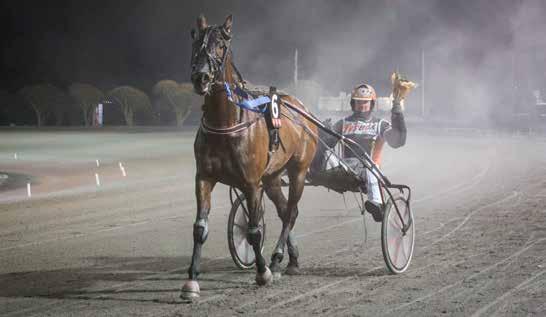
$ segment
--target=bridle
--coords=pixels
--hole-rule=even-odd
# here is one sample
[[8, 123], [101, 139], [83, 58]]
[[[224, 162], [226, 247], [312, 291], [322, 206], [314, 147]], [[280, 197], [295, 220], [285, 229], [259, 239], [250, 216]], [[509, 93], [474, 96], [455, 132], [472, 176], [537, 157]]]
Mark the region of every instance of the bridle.
[[[206, 56], [208, 66], [214, 82], [222, 84], [225, 80], [225, 68], [228, 54], [232, 54], [231, 49], [231, 35], [225, 31], [222, 27], [214, 26], [207, 27], [202, 36], [202, 41], [200, 46], [196, 49], [194, 51], [192, 58], [192, 70], [196, 68], [199, 57], [204, 53]], [[222, 56], [217, 56], [216, 49], [210, 50], [208, 46], [212, 35], [215, 32], [219, 32], [222, 38], [223, 53]], [[241, 77], [237, 69], [236, 71], [237, 75]]]
[[[197, 63], [197, 59], [203, 50], [206, 55], [209, 68], [213, 77], [213, 81], [221, 86], [225, 81], [225, 70], [228, 54], [234, 55], [231, 49], [231, 35], [225, 31], [223, 27], [214, 26], [210, 26], [206, 28], [202, 37], [203, 39], [198, 49], [194, 49], [191, 66], [194, 70]], [[211, 53], [207, 48], [211, 37], [211, 35], [215, 31], [219, 31], [222, 37], [224, 50], [221, 57], [217, 56], [215, 51]], [[231, 63], [230, 63], [238, 78], [237, 81], [240, 84], [244, 84], [243, 76], [231, 59]]]
[[[208, 64], [209, 72], [212, 77], [213, 86], [216, 90], [225, 90], [231, 96], [229, 85], [225, 79], [225, 72], [228, 54], [232, 54], [231, 47], [231, 35], [226, 32], [222, 27], [214, 26], [209, 26], [204, 32], [202, 36], [202, 41], [199, 47], [195, 49], [192, 58], [192, 70], [196, 68], [198, 59], [202, 54], [206, 54], [206, 63]], [[201, 123], [201, 128], [204, 132], [214, 134], [232, 135], [244, 131], [258, 121], [262, 117], [258, 117], [250, 121], [243, 122], [227, 128], [217, 128], [209, 126], [206, 122], [203, 116]], [[223, 49], [222, 57], [217, 55], [216, 44], [213, 50], [208, 47], [213, 33], [219, 31], [221, 38]], [[231, 66], [235, 71], [238, 78], [238, 84], [244, 84], [243, 78], [231, 59]], [[209, 94], [213, 90], [212, 88], [206, 93]]]

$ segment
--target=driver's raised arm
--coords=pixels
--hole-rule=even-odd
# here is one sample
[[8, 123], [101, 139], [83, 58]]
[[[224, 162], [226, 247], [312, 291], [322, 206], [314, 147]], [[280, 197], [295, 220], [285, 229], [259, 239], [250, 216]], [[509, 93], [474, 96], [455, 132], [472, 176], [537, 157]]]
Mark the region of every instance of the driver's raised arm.
[[[391, 112], [391, 122], [390, 126], [386, 126], [384, 131], [384, 135], [387, 142], [391, 147], [396, 148], [400, 147], [405, 145], [407, 132], [406, 126], [402, 109], [400, 103], [394, 103]], [[385, 121], [382, 121], [387, 124], [389, 124]]]

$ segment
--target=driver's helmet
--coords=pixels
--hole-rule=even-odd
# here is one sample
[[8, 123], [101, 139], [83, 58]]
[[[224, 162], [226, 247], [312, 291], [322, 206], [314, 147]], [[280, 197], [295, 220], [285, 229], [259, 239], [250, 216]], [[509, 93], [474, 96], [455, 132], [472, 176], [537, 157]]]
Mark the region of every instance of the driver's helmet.
[[371, 110], [373, 110], [375, 106], [377, 98], [377, 96], [375, 90], [371, 85], [367, 84], [359, 84], [358, 86], [354, 87], [351, 93], [351, 107], [354, 111], [354, 100], [370, 100], [371, 102]]

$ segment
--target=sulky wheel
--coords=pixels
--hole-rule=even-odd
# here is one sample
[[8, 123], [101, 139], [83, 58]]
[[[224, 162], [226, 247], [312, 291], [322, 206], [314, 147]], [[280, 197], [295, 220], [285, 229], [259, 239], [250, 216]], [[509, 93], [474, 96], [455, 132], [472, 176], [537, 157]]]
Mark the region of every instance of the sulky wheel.
[[403, 197], [397, 197], [393, 200], [389, 199], [385, 207], [385, 212], [382, 225], [382, 233], [381, 231], [383, 257], [390, 272], [394, 274], [399, 274], [404, 272], [409, 267], [414, 249], [415, 229], [413, 215], [409, 205]]
[[[251, 245], [247, 242], [248, 212], [243, 203], [245, 199], [244, 195], [240, 195], [234, 202], [231, 209], [228, 220], [228, 242], [229, 250], [233, 260], [238, 267], [242, 269], [250, 269], [254, 267], [255, 263], [255, 254]], [[263, 213], [260, 223], [260, 227], [262, 234], [261, 249], [263, 252], [263, 246], [265, 239], [266, 228]]]

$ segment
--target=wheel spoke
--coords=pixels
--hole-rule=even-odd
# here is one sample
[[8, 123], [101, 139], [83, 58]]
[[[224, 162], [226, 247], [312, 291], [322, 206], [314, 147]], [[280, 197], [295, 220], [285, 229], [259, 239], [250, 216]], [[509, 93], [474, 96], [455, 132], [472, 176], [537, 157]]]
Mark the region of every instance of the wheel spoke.
[[248, 260], [248, 243], [245, 243], [244, 247], [244, 251], [245, 259], [246, 263], [250, 262]]
[[402, 229], [402, 227], [394, 221], [389, 221], [389, 226], [394, 229], [396, 230], [394, 231], [401, 231]]
[[236, 252], [238, 257], [245, 265], [249, 265], [253, 255], [250, 251], [253, 251], [248, 247], [250, 246], [247, 240], [245, 239], [241, 239], [239, 243], [237, 244], [236, 248]]
[[246, 217], [244, 213], [238, 213], [238, 218], [237, 223], [241, 223], [248, 224], [248, 218]]
[[247, 211], [246, 207], [243, 206], [244, 216], [245, 214], [245, 219], [249, 219], [250, 218], [248, 210]]
[[240, 229], [244, 232], [247, 231], [247, 226], [245, 225], [241, 225], [237, 223], [234, 223], [234, 226]]
[[406, 262], [408, 258], [408, 254], [406, 248], [406, 239], [403, 238], [402, 240], [401, 247], [401, 252], [403, 256], [404, 262], [404, 263]]
[[[402, 208], [400, 208], [400, 215], [402, 218], [402, 224], [401, 222], [402, 227], [406, 224], [407, 224], [409, 220], [408, 213], [408, 209], [404, 207]], [[398, 220], [400, 220], [399, 218]]]
[[237, 241], [241, 241], [245, 240], [245, 236], [242, 232], [241, 234], [238, 230], [236, 231], [234, 231], [234, 236], [233, 238], [234, 242]]
[[402, 228], [401, 222], [399, 217], [396, 211], [397, 210], [393, 210], [392, 214], [391, 212], [392, 217], [390, 216], [389, 215], [389, 219], [392, 219], [389, 222], [397, 225], [399, 227], [397, 228]]
[[246, 241], [245, 239], [241, 239], [239, 243], [237, 244], [236, 249], [239, 250], [240, 248]]
[[408, 232], [410, 233], [406, 235], [404, 240], [405, 244], [407, 244], [405, 248], [404, 247], [404, 251], [406, 251], [406, 261], [408, 261], [411, 256], [411, 251], [412, 253], [411, 246], [413, 239], [413, 235], [411, 231]]
[[393, 258], [393, 264], [394, 262], [397, 267], [398, 265], [399, 252], [400, 250], [401, 241], [400, 239], [396, 239], [394, 243]]
[[398, 238], [396, 237], [392, 237], [388, 239], [388, 245], [391, 246], [395, 245], [398, 240]]

